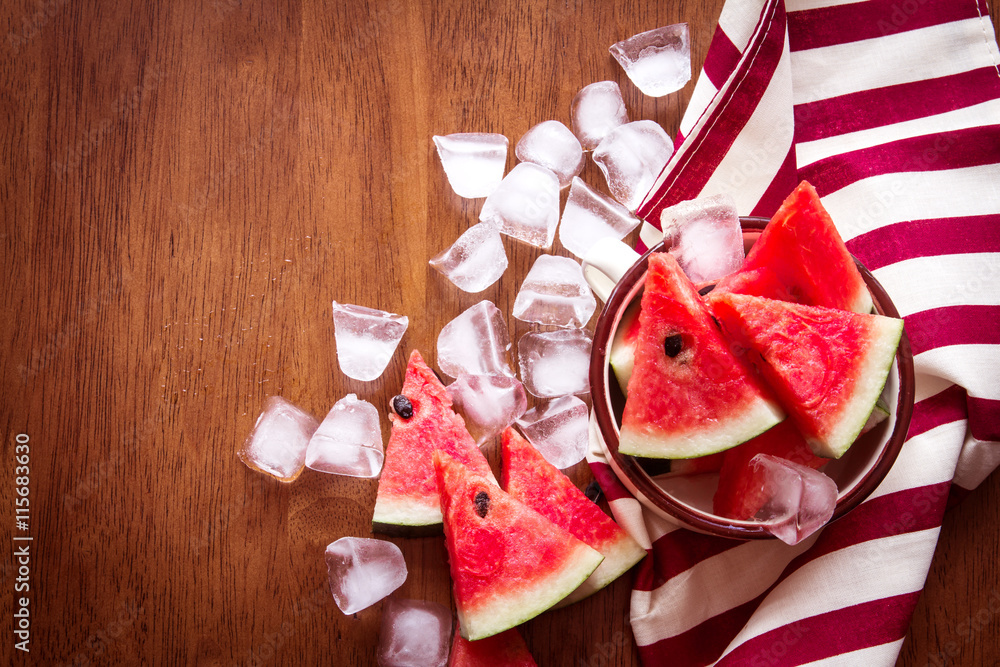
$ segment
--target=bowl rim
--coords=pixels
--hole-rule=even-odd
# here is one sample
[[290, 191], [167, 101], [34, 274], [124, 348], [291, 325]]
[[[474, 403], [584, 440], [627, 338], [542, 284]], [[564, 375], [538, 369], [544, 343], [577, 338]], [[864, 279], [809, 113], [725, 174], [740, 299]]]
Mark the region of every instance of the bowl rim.
[[[738, 522], [705, 512], [695, 510], [668, 495], [639, 464], [633, 457], [619, 453], [615, 418], [610, 407], [607, 388], [611, 375], [608, 354], [621, 313], [631, 298], [636, 284], [646, 273], [650, 254], [665, 250], [665, 240], [646, 251], [618, 281], [603, 307], [595, 327], [594, 340], [589, 371], [596, 425], [615, 473], [627, 487], [637, 492], [639, 500], [656, 512], [700, 532], [735, 539], [776, 539], [761, 526], [746, 522]], [[906, 439], [912, 414], [915, 394], [915, 380], [911, 347], [904, 327], [895, 358], [899, 385], [893, 429], [885, 445], [881, 447], [874, 463], [857, 482], [839, 497], [830, 522], [837, 520], [855, 508], [877, 488], [895, 462]], [[877, 313], [900, 319], [898, 311], [883, 287], [870, 271], [854, 256], [852, 256], [872, 296]], [[741, 216], [740, 221], [743, 232], [762, 232], [769, 220], [761, 217]]]

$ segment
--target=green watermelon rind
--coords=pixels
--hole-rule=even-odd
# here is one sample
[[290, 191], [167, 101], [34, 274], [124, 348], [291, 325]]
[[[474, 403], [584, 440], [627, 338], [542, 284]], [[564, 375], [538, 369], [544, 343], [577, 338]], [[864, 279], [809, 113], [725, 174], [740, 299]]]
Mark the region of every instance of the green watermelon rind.
[[883, 393], [903, 332], [903, 320], [879, 315], [870, 315], [875, 325], [865, 364], [857, 371], [855, 391], [851, 399], [841, 410], [834, 422], [836, 426], [826, 433], [822, 439], [807, 438], [807, 442], [818, 456], [835, 459], [839, 459], [864, 431]]
[[372, 522], [373, 532], [398, 536], [427, 536], [441, 534], [443, 530], [443, 521], [440, 507], [421, 506], [416, 504], [414, 499], [401, 499], [398, 503], [384, 496], [376, 500]]
[[581, 586], [599, 566], [605, 556], [580, 541], [564, 559], [568, 565], [552, 577], [536, 582], [533, 587], [511, 591], [509, 595], [496, 595], [490, 602], [479, 605], [476, 609], [475, 618], [470, 618], [466, 610], [458, 609], [457, 614], [464, 637], [473, 641], [494, 635], [521, 624], [550, 609]]
[[715, 429], [703, 428], [672, 436], [666, 436], [661, 432], [646, 434], [633, 428], [620, 430], [618, 450], [620, 454], [648, 458], [675, 459], [689, 459], [717, 453], [732, 448], [757, 436], [783, 420], [784, 414], [779, 407], [764, 398], [751, 402], [745, 411], [738, 415], [730, 415], [727, 422], [718, 424]]
[[623, 532], [617, 539], [593, 546], [603, 555], [604, 559], [594, 572], [572, 593], [554, 607], [561, 608], [573, 604], [590, 596], [606, 587], [628, 571], [645, 557], [647, 553], [627, 532]]

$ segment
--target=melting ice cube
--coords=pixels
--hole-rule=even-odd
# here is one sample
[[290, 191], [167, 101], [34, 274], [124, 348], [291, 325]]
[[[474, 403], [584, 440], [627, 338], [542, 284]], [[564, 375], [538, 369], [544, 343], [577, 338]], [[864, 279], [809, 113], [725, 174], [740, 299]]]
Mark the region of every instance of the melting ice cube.
[[407, 568], [400, 548], [391, 542], [371, 538], [343, 537], [327, 546], [325, 554], [330, 588], [337, 605], [344, 614], [353, 614], [366, 608], [386, 597], [404, 583], [407, 576]]
[[545, 398], [590, 393], [589, 366], [592, 343], [592, 336], [585, 329], [565, 329], [548, 332], [530, 332], [521, 337], [518, 342], [518, 358], [524, 386], [534, 396]]
[[290, 482], [297, 478], [304, 467], [308, 442], [320, 423], [311, 415], [279, 396], [273, 396], [267, 399], [264, 409], [247, 439], [237, 455], [248, 467], [273, 476], [283, 482]]
[[333, 301], [333, 314], [338, 362], [342, 371], [348, 376], [356, 380], [370, 381], [379, 377], [385, 369], [408, 326], [408, 318], [379, 310], [350, 304], [341, 304]]
[[447, 388], [454, 402], [454, 409], [462, 415], [470, 433], [480, 446], [490, 439], [497, 435], [524, 413], [527, 407], [527, 398], [522, 383], [515, 378], [504, 375], [461, 375]]
[[508, 260], [499, 231], [490, 223], [479, 223], [469, 228], [447, 249], [429, 261], [430, 265], [444, 275], [453, 283], [464, 291], [472, 293], [482, 291], [497, 281], [508, 267]]
[[506, 164], [508, 141], [504, 135], [487, 133], [457, 133], [444, 136], [434, 136], [433, 140], [450, 184], [455, 193], [464, 198], [474, 198], [487, 197], [501, 182]]
[[515, 148], [516, 157], [523, 162], [531, 162], [550, 169], [557, 177], [561, 189], [568, 186], [573, 178], [582, 170], [585, 161], [582, 147], [579, 140], [563, 123], [553, 120], [541, 122], [528, 130], [518, 142]]
[[491, 302], [484, 300], [470, 307], [443, 327], [437, 339], [437, 363], [442, 372], [453, 378], [466, 374], [475, 375], [503, 375], [514, 376], [509, 359], [511, 344], [504, 314]]
[[619, 203], [591, 188], [581, 178], [574, 178], [569, 193], [562, 215], [559, 231], [559, 239], [563, 246], [579, 258], [583, 259], [594, 243], [604, 237], [611, 236], [621, 240], [639, 224], [639, 220]]
[[793, 545], [798, 543], [826, 524], [832, 516], [836, 505], [838, 491], [835, 481], [821, 472], [776, 456], [765, 454], [756, 454], [749, 463], [755, 475], [763, 484], [763, 494], [766, 500], [762, 508], [757, 512], [755, 519], [764, 523], [764, 528], [783, 542]]
[[663, 210], [661, 214], [661, 225], [665, 238], [672, 239], [673, 245], [670, 251], [691, 280], [696, 283], [717, 280], [739, 269], [743, 264], [745, 257], [743, 236], [735, 203], [731, 196], [721, 194], [683, 202]]
[[311, 438], [306, 454], [306, 464], [309, 468], [323, 472], [363, 478], [377, 477], [381, 469], [384, 456], [383, 443], [378, 410], [367, 401], [359, 400], [355, 394], [349, 394], [334, 405]]
[[583, 275], [581, 265], [572, 258], [542, 254], [538, 257], [526, 277], [516, 297], [513, 308], [513, 316], [522, 321], [564, 327], [581, 327], [586, 325], [596, 309], [596, 300]]
[[565, 469], [579, 462], [585, 457], [589, 444], [589, 410], [586, 403], [576, 396], [563, 396], [536, 407], [526, 413], [517, 422], [525, 436], [543, 456], [548, 461], [558, 468]]
[[618, 84], [612, 81], [601, 81], [587, 85], [576, 94], [571, 106], [571, 114], [573, 130], [585, 150], [594, 150], [612, 129], [628, 122], [628, 114]]
[[691, 79], [691, 60], [689, 30], [686, 23], [667, 26], [641, 33], [613, 45], [608, 50], [621, 65], [632, 82], [647, 96], [660, 97], [681, 89]]
[[547, 168], [528, 162], [521, 162], [511, 170], [496, 189], [486, 199], [480, 213], [480, 220], [495, 225], [500, 232], [534, 246], [545, 248], [551, 247], [559, 217], [559, 182], [555, 174]]
[[400, 599], [393, 597], [388, 600], [383, 611], [377, 659], [379, 667], [445, 667], [449, 656], [452, 622], [451, 610], [436, 602]]
[[593, 158], [605, 175], [611, 194], [631, 211], [636, 210], [673, 153], [673, 143], [659, 124], [649, 120], [640, 120], [617, 127], [610, 131], [593, 153]]

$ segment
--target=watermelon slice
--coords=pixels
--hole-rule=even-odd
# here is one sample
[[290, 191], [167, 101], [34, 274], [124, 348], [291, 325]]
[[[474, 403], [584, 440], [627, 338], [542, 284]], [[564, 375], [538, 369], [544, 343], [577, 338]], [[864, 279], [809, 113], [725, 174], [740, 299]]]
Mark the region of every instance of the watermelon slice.
[[609, 361], [623, 396], [627, 396], [627, 390], [628, 382], [632, 374], [634, 365], [634, 349], [639, 330], [639, 322], [638, 317], [640, 309], [640, 301], [633, 301], [621, 316], [609, 354]]
[[859, 313], [871, 313], [873, 306], [871, 295], [854, 261], [813, 186], [804, 180], [783, 202], [747, 255], [743, 268], [718, 282], [714, 291], [738, 293], [812, 305], [849, 310]]
[[451, 409], [452, 401], [448, 392], [417, 350], [413, 350], [410, 356], [401, 393], [393, 402], [403, 405], [389, 414], [392, 428], [380, 477], [373, 519], [373, 531], [393, 534], [412, 535], [440, 533], [442, 520], [440, 501], [432, 459], [433, 450], [440, 449], [481, 475], [495, 482], [488, 462], [465, 427], [463, 419]]
[[441, 496], [445, 539], [458, 617], [463, 637], [473, 641], [497, 634], [537, 616], [573, 592], [601, 563], [603, 556], [567, 531], [512, 497], [493, 483], [440, 451], [433, 454]]
[[763, 362], [758, 364], [762, 375], [776, 392], [813, 451], [820, 456], [838, 459], [855, 440], [868, 420], [881, 394], [902, 333], [903, 321], [896, 318], [802, 305], [750, 296], [713, 292], [709, 300], [725, 331], [737, 343], [755, 352]]
[[722, 451], [746, 441], [781, 421], [784, 413], [747, 366], [733, 355], [696, 291], [673, 257], [666, 253], [653, 253], [649, 257], [640, 313], [634, 368], [623, 413], [619, 450], [623, 454], [653, 458], [689, 458]]
[[565, 474], [547, 461], [538, 450], [512, 428], [506, 428], [502, 435], [502, 463], [501, 482], [503, 487], [511, 496], [537, 511], [598, 551], [604, 556], [603, 562], [582, 585], [561, 602], [558, 606], [566, 606], [584, 598], [608, 585], [645, 557], [646, 551], [579, 489], [573, 483]]
[[515, 627], [496, 635], [476, 641], [470, 641], [462, 637], [460, 627], [456, 627], [448, 664], [448, 667], [538, 667], [524, 640]]

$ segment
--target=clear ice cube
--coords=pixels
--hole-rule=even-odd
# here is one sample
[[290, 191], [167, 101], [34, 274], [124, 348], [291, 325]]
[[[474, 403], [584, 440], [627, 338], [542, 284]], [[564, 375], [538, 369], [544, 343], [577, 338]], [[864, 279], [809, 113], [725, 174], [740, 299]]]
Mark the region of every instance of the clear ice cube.
[[474, 225], [464, 232], [450, 247], [430, 260], [429, 264], [465, 292], [473, 293], [480, 292], [496, 282], [502, 276], [508, 265], [508, 260], [499, 231], [491, 223], [480, 223]]
[[618, 83], [611, 81], [601, 81], [587, 85], [578, 92], [571, 104], [571, 115], [573, 131], [585, 150], [594, 150], [612, 129], [628, 122], [628, 113]]
[[590, 392], [589, 369], [592, 340], [590, 333], [583, 329], [565, 329], [549, 332], [531, 332], [524, 335], [518, 340], [518, 358], [522, 381], [527, 391], [536, 397], [549, 398], [575, 394], [585, 394]]
[[588, 284], [584, 278], [581, 266], [576, 260], [566, 257], [543, 254], [537, 258], [526, 276], [516, 297], [513, 307], [513, 316], [522, 321], [564, 327], [581, 327], [586, 325], [596, 309], [596, 300]]
[[484, 300], [468, 308], [442, 328], [437, 338], [437, 362], [441, 371], [453, 379], [465, 374], [474, 375], [502, 375], [515, 376], [510, 364], [511, 340], [504, 315], [492, 302]]
[[370, 478], [378, 476], [384, 459], [383, 441], [378, 410], [369, 402], [358, 399], [355, 394], [348, 394], [333, 406], [310, 440], [306, 454], [306, 466], [318, 471], [355, 477]]
[[535, 407], [525, 413], [517, 423], [524, 435], [548, 462], [561, 469], [565, 469], [584, 459], [589, 445], [589, 410], [587, 404], [577, 396], [564, 396]]
[[495, 190], [503, 178], [509, 141], [504, 135], [489, 133], [456, 133], [443, 136], [434, 136], [433, 140], [448, 180], [455, 193], [464, 198], [477, 198], [486, 197]]
[[353, 614], [370, 606], [387, 596], [403, 584], [407, 576], [407, 568], [400, 548], [391, 542], [371, 538], [343, 537], [327, 546], [325, 554], [330, 588], [337, 605], [344, 614]]
[[594, 190], [578, 177], [573, 179], [566, 204], [563, 211], [558, 233], [560, 241], [564, 247], [579, 258], [583, 259], [594, 243], [602, 238], [611, 236], [621, 240], [641, 222], [619, 203], [601, 193]]
[[549, 169], [556, 175], [561, 189], [567, 187], [575, 176], [582, 171], [585, 160], [584, 153], [579, 140], [563, 123], [553, 120], [548, 120], [535, 125], [524, 134], [515, 146], [515, 154], [520, 161], [534, 163]]
[[428, 601], [401, 599], [393, 597], [388, 600], [383, 610], [377, 660], [378, 667], [444, 667], [448, 661], [453, 620], [450, 609], [439, 603]]
[[663, 210], [661, 214], [661, 228], [673, 244], [670, 251], [691, 280], [696, 283], [717, 280], [741, 268], [745, 258], [743, 235], [735, 202], [730, 195], [721, 194], [682, 202]]
[[480, 446], [500, 433], [527, 410], [527, 397], [521, 382], [515, 378], [504, 375], [460, 375], [447, 389], [452, 398], [454, 409], [462, 415], [470, 433]]
[[377, 379], [386, 368], [408, 325], [408, 317], [357, 305], [343, 304], [333, 301], [333, 314], [338, 363], [343, 373], [354, 380], [369, 381]]
[[559, 180], [551, 170], [530, 162], [521, 162], [511, 170], [496, 189], [486, 199], [480, 213], [480, 220], [494, 225], [502, 233], [534, 246], [545, 248], [551, 247], [559, 217]]
[[250, 468], [270, 475], [283, 482], [291, 482], [303, 471], [308, 443], [319, 423], [314, 417], [278, 395], [267, 398], [263, 412], [258, 418], [251, 433], [238, 453], [238, 457]]
[[660, 97], [681, 89], [691, 79], [691, 59], [689, 29], [686, 23], [667, 26], [644, 32], [612, 45], [609, 49], [610, 53], [621, 65], [631, 81], [647, 96]]
[[640, 120], [613, 128], [593, 152], [593, 158], [604, 174], [612, 196], [631, 211], [635, 211], [654, 184], [656, 179], [669, 160], [673, 152], [672, 141], [660, 125], [650, 120]]
[[833, 515], [837, 500], [838, 490], [835, 482], [824, 473], [779, 457], [766, 454], [757, 454], [749, 462], [751, 469], [763, 485], [765, 502], [754, 518], [763, 523], [765, 530], [791, 546], [798, 543], [825, 525]]

